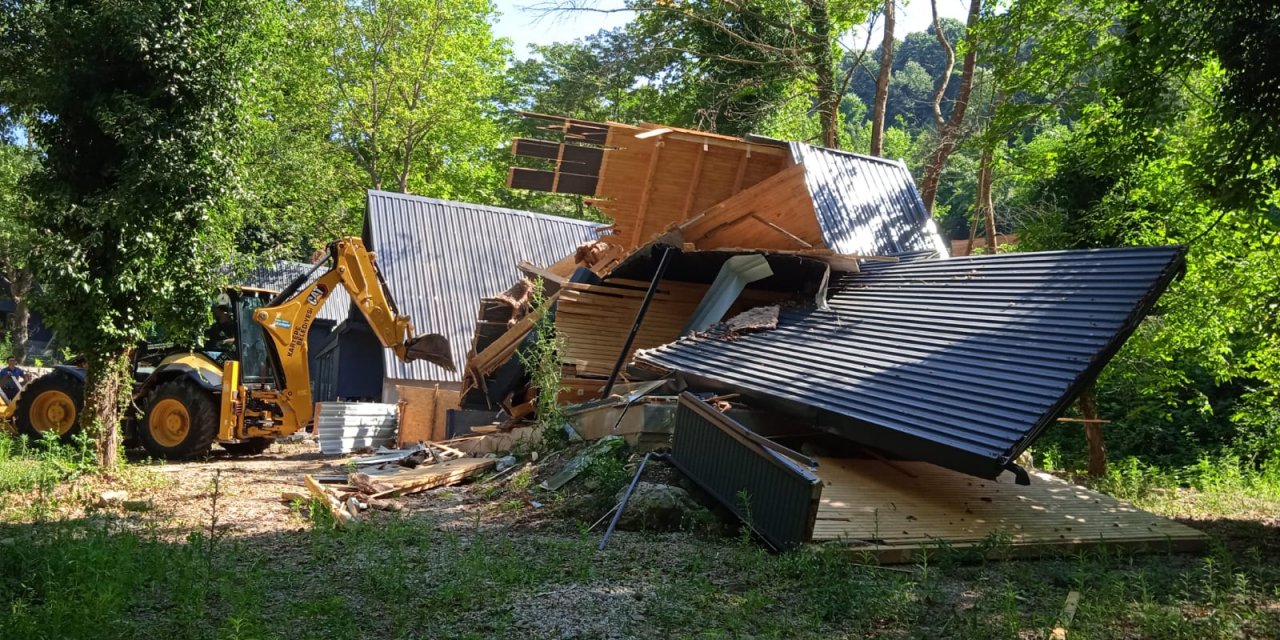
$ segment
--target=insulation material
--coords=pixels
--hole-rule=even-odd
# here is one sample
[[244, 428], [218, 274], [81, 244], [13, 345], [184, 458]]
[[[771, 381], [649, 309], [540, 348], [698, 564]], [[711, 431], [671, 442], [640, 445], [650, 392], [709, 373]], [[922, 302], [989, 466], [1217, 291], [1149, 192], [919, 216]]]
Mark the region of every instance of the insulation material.
[[326, 455], [337, 455], [351, 452], [363, 448], [376, 448], [393, 440], [397, 437], [398, 408], [397, 404], [342, 402], [322, 402], [317, 405], [315, 424], [321, 452]]

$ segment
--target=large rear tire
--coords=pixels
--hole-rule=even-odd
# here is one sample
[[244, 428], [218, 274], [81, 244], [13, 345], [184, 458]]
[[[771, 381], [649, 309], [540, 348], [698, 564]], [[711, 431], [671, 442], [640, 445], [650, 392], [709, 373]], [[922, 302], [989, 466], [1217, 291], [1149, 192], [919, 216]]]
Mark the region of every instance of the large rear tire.
[[247, 456], [260, 454], [267, 450], [275, 441], [275, 438], [256, 437], [234, 442], [221, 442], [220, 446], [230, 454], [236, 456]]
[[56, 371], [34, 380], [19, 396], [16, 417], [18, 431], [33, 440], [39, 440], [48, 432], [58, 434], [63, 442], [67, 442], [82, 429], [79, 420], [82, 413], [85, 393], [83, 381], [63, 371]]
[[219, 406], [213, 393], [184, 378], [180, 378], [160, 384], [150, 396], [142, 421], [137, 426], [136, 432], [145, 449], [154, 456], [171, 460], [183, 460], [207, 455], [217, 435]]

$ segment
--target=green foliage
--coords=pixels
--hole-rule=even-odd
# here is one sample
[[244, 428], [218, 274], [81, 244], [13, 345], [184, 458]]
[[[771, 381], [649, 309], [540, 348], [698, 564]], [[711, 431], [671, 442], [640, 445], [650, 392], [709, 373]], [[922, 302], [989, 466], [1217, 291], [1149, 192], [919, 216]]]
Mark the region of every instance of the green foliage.
[[554, 320], [542, 281], [539, 277], [534, 282], [530, 297], [531, 313], [540, 314], [534, 325], [535, 341], [532, 346], [518, 352], [522, 363], [530, 375], [531, 385], [537, 389], [535, 413], [543, 442], [554, 448], [561, 447], [567, 443], [567, 436], [563, 430], [566, 420], [559, 403], [559, 394], [563, 390], [561, 353], [562, 349], [562, 339], [556, 333]]
[[[1217, 199], [1195, 186], [1204, 149], [1218, 143], [1211, 106], [1189, 98], [1179, 116], [1154, 131], [1132, 130], [1115, 111], [1128, 108], [1116, 100], [1090, 107], [1074, 131], [1045, 146], [1038, 156], [1052, 159], [1018, 196], [1037, 212], [1022, 229], [1027, 248], [1189, 243], [1186, 274], [1164, 296], [1155, 316], [1140, 328], [1104, 373], [1098, 389], [1102, 413], [1118, 425], [1108, 431], [1108, 445], [1116, 453], [1140, 455], [1148, 462], [1177, 467], [1194, 464], [1203, 455], [1240, 457], [1258, 464], [1280, 453], [1280, 424], [1275, 407], [1280, 400], [1280, 328], [1275, 301], [1280, 290], [1280, 229], [1250, 214], [1260, 204], [1239, 210], [1222, 208]], [[1188, 78], [1184, 93], [1212, 93], [1222, 86], [1222, 74], [1211, 67]], [[1277, 203], [1280, 192], [1255, 194], [1259, 203]]]
[[39, 488], [42, 495], [50, 495], [58, 484], [97, 469], [92, 443], [81, 434], [72, 443], [64, 444], [55, 436], [50, 436], [35, 442], [29, 442], [25, 436], [19, 437], [0, 434], [0, 505], [6, 495]]
[[583, 483], [586, 488], [603, 496], [611, 503], [615, 494], [629, 483], [631, 475], [627, 470], [624, 463], [623, 454], [626, 448], [621, 448], [615, 452], [611, 452], [610, 455], [598, 456], [589, 461], [582, 472]]
[[[1248, 0], [1224, 0], [1207, 4], [1188, 0], [1160, 0], [1127, 4], [1123, 19], [1126, 31], [1115, 49], [1115, 68], [1109, 76], [1109, 87], [1120, 99], [1122, 107], [1116, 114], [1121, 126], [1130, 131], [1158, 131], [1162, 125], [1179, 120], [1187, 109], [1203, 110], [1204, 124], [1214, 132], [1212, 143], [1201, 146], [1196, 164], [1183, 173], [1187, 184], [1222, 207], [1256, 217], [1268, 216], [1275, 225], [1277, 216], [1265, 197], [1280, 188], [1280, 89], [1280, 72], [1273, 63], [1274, 44], [1280, 37], [1280, 6]], [[1193, 90], [1188, 80], [1206, 71], [1220, 77], [1220, 86]], [[1158, 135], [1146, 140], [1133, 139], [1136, 149], [1148, 149], [1161, 143]]]
[[42, 147], [41, 167], [27, 182], [40, 211], [27, 219], [37, 244], [38, 307], [68, 345], [99, 363], [143, 339], [152, 326], [161, 325], [169, 335], [189, 336], [207, 322], [207, 295], [216, 285], [215, 270], [228, 256], [228, 200], [235, 187], [233, 166], [240, 115], [239, 95], [245, 69], [240, 45], [251, 7], [235, 0], [188, 5], [119, 0], [86, 6], [61, 2], [5, 4], [3, 19], [10, 30], [0, 49], [0, 72], [12, 79], [0, 99], [33, 123], [28, 133]]
[[493, 37], [489, 23], [494, 10], [487, 0], [382, 0], [365, 3], [317, 2], [318, 9], [334, 15], [330, 69], [337, 96], [335, 130], [342, 147], [365, 176], [365, 184], [373, 188], [420, 193], [445, 198], [482, 194], [486, 188], [495, 192], [506, 174], [494, 163], [506, 138], [495, 117], [493, 102], [501, 86], [509, 46]]

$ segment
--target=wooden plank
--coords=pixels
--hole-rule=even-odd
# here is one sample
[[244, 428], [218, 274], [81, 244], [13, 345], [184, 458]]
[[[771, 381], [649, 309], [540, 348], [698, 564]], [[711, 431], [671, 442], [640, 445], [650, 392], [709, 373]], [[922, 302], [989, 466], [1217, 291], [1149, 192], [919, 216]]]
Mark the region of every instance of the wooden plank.
[[820, 459], [819, 474], [823, 479], [824, 490], [813, 537], [814, 541], [842, 541], [856, 552], [868, 552], [882, 562], [907, 562], [940, 546], [981, 549], [993, 539], [1008, 540], [1008, 545], [993, 550], [1018, 555], [1035, 555], [1057, 550], [1082, 548], [1097, 543], [1137, 549], [1192, 548], [1205, 543], [1205, 535], [1189, 527], [1145, 512], [1129, 504], [1042, 473], [1034, 474], [1032, 486], [1017, 486], [1008, 473], [998, 481], [979, 479], [922, 462], [894, 461], [915, 477], [907, 476], [876, 460]]
[[696, 193], [701, 180], [702, 171], [707, 152], [707, 148], [704, 144], [700, 153], [697, 154], [693, 171], [686, 194], [684, 205], [682, 208], [682, 218], [687, 218], [691, 211]]
[[406, 495], [434, 488], [456, 484], [491, 469], [497, 462], [493, 458], [458, 458], [431, 465], [422, 465], [412, 469], [403, 468], [385, 472], [368, 472], [372, 481], [389, 485], [394, 488], [369, 496], [373, 499], [394, 496]]
[[743, 154], [738, 167], [736, 177], [734, 183], [732, 194], [737, 194], [742, 190], [748, 164], [751, 157], [751, 152], [749, 147]]
[[487, 375], [506, 362], [515, 352], [519, 345], [529, 333], [546, 308], [555, 302], [560, 294], [558, 292], [548, 297], [542, 308], [527, 315], [502, 336], [469, 360], [468, 367], [483, 374]]
[[1074, 618], [1080, 599], [1080, 593], [1074, 590], [1069, 592], [1064, 603], [1064, 607], [1062, 612], [1059, 617], [1058, 623], [1049, 634], [1049, 640], [1066, 640], [1067, 636], [1067, 630]]
[[[704, 211], [677, 227], [685, 242], [693, 242], [698, 249], [744, 248], [782, 250], [795, 250], [798, 244], [808, 250], [823, 247], [823, 236], [804, 181], [804, 167], [797, 165], [777, 173]], [[753, 220], [757, 224], [743, 225], [745, 220]]]
[[340, 527], [345, 527], [353, 523], [355, 516], [344, 509], [342, 504], [311, 475], [307, 473], [304, 477], [304, 483], [311, 494], [326, 504], [334, 518], [336, 524]]
[[659, 139], [653, 147], [650, 157], [648, 171], [645, 178], [641, 199], [638, 208], [632, 242], [632, 246], [639, 246], [642, 242], [641, 234], [643, 233], [644, 224], [649, 205], [654, 191], [654, 178], [657, 171], [659, 159], [665, 143]]
[[813, 248], [813, 245], [800, 238], [782, 227], [771, 222], [752, 212], [750, 218], [777, 231], [796, 243], [805, 248]]

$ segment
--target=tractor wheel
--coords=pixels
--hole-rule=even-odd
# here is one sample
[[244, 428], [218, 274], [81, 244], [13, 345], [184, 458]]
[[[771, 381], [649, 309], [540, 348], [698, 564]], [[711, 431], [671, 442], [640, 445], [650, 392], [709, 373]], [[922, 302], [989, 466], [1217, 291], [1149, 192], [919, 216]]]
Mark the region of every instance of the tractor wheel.
[[83, 409], [85, 392], [83, 381], [59, 370], [36, 379], [20, 394], [16, 415], [17, 426], [20, 433], [33, 440], [40, 440], [45, 433], [55, 433], [66, 443], [81, 430], [79, 419]]
[[256, 437], [242, 440], [238, 442], [223, 442], [219, 445], [229, 453], [234, 456], [248, 456], [261, 454], [269, 448], [274, 442], [274, 438]]
[[150, 395], [142, 421], [137, 426], [136, 432], [145, 449], [154, 456], [171, 460], [189, 459], [206, 455], [217, 435], [219, 406], [213, 394], [183, 377], [160, 384]]

